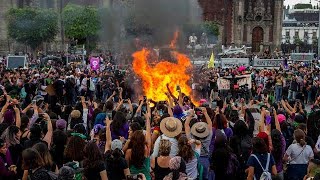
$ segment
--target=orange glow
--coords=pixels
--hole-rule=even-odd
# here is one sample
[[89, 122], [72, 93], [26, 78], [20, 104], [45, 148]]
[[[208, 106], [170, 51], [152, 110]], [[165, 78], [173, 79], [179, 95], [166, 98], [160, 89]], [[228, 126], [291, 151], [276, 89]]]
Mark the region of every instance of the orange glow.
[[[191, 95], [191, 89], [187, 84], [191, 77], [187, 73], [187, 69], [192, 66], [189, 58], [184, 54], [180, 53], [176, 51], [172, 51], [172, 55], [177, 61], [177, 63], [171, 63], [166, 60], [162, 60], [158, 63], [153, 66], [148, 64], [148, 58], [152, 58], [150, 50], [144, 48], [144, 49], [138, 51], [133, 54], [133, 69], [136, 74], [141, 78], [144, 94], [150, 99], [157, 101], [162, 101], [167, 100], [165, 93], [167, 89], [166, 85], [168, 84], [170, 89], [174, 96], [178, 97], [178, 93], [176, 90], [176, 86], [179, 85], [183, 93], [189, 96]], [[170, 43], [175, 45], [174, 40]]]
[[173, 40], [172, 40], [170, 44], [170, 48], [172, 48], [172, 49], [176, 47], [177, 41], [179, 35], [179, 31], [175, 31]]

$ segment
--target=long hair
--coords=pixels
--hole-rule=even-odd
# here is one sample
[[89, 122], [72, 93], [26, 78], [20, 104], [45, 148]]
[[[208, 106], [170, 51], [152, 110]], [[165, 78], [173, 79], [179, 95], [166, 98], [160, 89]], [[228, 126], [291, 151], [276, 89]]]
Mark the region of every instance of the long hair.
[[182, 157], [187, 163], [193, 159], [194, 157], [194, 153], [192, 149], [191, 145], [188, 144], [188, 140], [186, 136], [181, 136], [178, 141], [178, 145], [179, 149], [178, 156]]
[[83, 164], [85, 169], [85, 173], [89, 168], [95, 168], [103, 161], [103, 157], [100, 150], [96, 144], [97, 143], [91, 142], [89, 142], [84, 148], [84, 159]]
[[253, 153], [264, 154], [264, 153], [268, 153], [268, 148], [264, 140], [258, 137], [256, 137], [252, 139], [253, 147]]
[[82, 138], [77, 136], [74, 136], [70, 138], [69, 142], [68, 142], [64, 152], [65, 158], [69, 158], [74, 161], [79, 161], [83, 160], [83, 147], [84, 147], [86, 143], [85, 142]]
[[44, 145], [46, 144], [40, 142], [40, 143], [35, 144], [33, 147], [34, 149], [38, 151], [44, 162], [44, 166], [49, 167], [51, 168], [53, 165], [53, 163], [51, 155], [48, 149], [47, 145]]
[[36, 150], [32, 148], [27, 148], [29, 149], [25, 149], [22, 153], [22, 156], [23, 160], [22, 165], [23, 170], [31, 170], [39, 168], [44, 166], [44, 162], [42, 158], [41, 157], [40, 153]]
[[305, 137], [305, 133], [300, 129], [298, 129], [294, 131], [294, 135], [295, 139], [300, 146], [303, 147], [305, 144], [306, 146]]
[[273, 146], [272, 154], [276, 162], [276, 164], [280, 162], [281, 161], [282, 161], [283, 154], [282, 153], [282, 143], [281, 136], [282, 136], [280, 131], [276, 129], [273, 129], [271, 133], [272, 144]]
[[119, 167], [120, 165], [120, 160], [122, 156], [123, 155], [121, 150], [117, 148], [114, 150], [112, 150], [111, 154], [107, 155], [106, 162], [106, 166], [107, 164], [108, 169], [115, 169]]
[[227, 120], [225, 116], [225, 115], [218, 113], [220, 114], [215, 115], [215, 117], [213, 123], [213, 127], [216, 129], [223, 129], [227, 128]]
[[116, 133], [120, 132], [119, 131], [127, 121], [124, 113], [120, 112], [117, 112], [114, 117], [113, 119], [112, 126], [112, 131]]
[[142, 130], [138, 130], [134, 132], [133, 132], [132, 136], [130, 140], [129, 149], [131, 149], [131, 158], [130, 165], [134, 165], [135, 167], [140, 168], [143, 166], [145, 158], [144, 154], [145, 150], [145, 137]]
[[12, 125], [8, 127], [1, 136], [1, 139], [4, 139], [9, 146], [14, 146], [12, 145], [20, 144], [20, 139], [18, 138], [21, 138], [17, 136], [17, 133], [21, 130], [16, 126]]
[[171, 149], [171, 145], [172, 145], [170, 141], [166, 139], [162, 139], [160, 140], [159, 151], [159, 155], [164, 156], [169, 156], [170, 154]]

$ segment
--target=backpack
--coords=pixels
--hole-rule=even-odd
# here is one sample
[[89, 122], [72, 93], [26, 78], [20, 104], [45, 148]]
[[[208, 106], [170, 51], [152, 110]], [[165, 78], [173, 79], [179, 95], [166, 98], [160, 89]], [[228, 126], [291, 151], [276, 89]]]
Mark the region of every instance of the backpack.
[[[257, 157], [257, 156], [253, 154], [250, 156], [252, 156], [257, 160], [263, 171], [263, 172], [260, 177], [259, 180], [272, 180], [272, 177], [270, 172], [269, 171], [270, 155], [270, 153], [268, 153], [267, 164], [266, 162], [266, 166], [264, 169], [260, 161]], [[256, 180], [256, 177], [253, 178]]]
[[237, 176], [239, 171], [240, 165], [240, 164], [238, 160], [236, 155], [232, 153], [231, 152], [228, 163], [227, 170], [226, 174], [231, 175]]
[[197, 159], [197, 164], [198, 178], [196, 179], [201, 180], [203, 179], [203, 174], [204, 168], [202, 164], [201, 164], [199, 160], [200, 156], [199, 154], [195, 152], [194, 154]]
[[38, 172], [46, 172], [44, 173], [48, 174], [49, 178], [52, 180], [58, 180], [58, 175], [51, 171], [49, 171], [43, 168], [42, 168], [40, 169], [39, 169], [34, 173], [31, 174], [30, 177], [31, 180], [33, 179], [35, 173]]
[[82, 177], [83, 168], [80, 168], [81, 165], [82, 167], [82, 162], [78, 163], [80, 162], [72, 161], [74, 162], [69, 162], [63, 165], [66, 166], [70, 167], [75, 171], [74, 180], [80, 180], [84, 179]]

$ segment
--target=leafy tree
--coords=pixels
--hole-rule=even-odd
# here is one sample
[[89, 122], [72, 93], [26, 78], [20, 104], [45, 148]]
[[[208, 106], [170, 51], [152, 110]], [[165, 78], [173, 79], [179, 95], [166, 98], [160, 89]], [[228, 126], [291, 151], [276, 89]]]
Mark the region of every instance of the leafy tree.
[[84, 41], [82, 40], [87, 40], [98, 35], [98, 30], [100, 29], [101, 23], [100, 25], [100, 20], [97, 9], [91, 6], [81, 6], [72, 4], [68, 4], [63, 10], [63, 19], [64, 23], [65, 33], [68, 38], [74, 38], [79, 40], [79, 42]]
[[58, 32], [58, 16], [56, 12], [52, 10], [46, 9], [21, 8], [18, 9], [12, 8], [7, 12], [6, 16], [6, 20], [8, 28], [8, 35], [19, 43], [23, 43], [30, 46], [34, 51], [38, 47], [44, 42], [49, 42], [53, 40], [55, 36]]
[[216, 22], [212, 21], [205, 21], [202, 25], [203, 28], [205, 32], [206, 32], [210, 35], [213, 35], [218, 36], [219, 34], [219, 27]]

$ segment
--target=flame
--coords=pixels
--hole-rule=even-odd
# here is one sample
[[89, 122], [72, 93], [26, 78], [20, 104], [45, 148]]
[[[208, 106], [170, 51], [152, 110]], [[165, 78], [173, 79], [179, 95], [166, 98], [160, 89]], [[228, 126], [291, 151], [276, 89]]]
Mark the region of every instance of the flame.
[[179, 35], [179, 31], [175, 31], [173, 40], [172, 40], [170, 44], [170, 48], [174, 49], [176, 47], [177, 41]]
[[133, 69], [136, 74], [141, 78], [144, 92], [147, 97], [155, 101], [162, 101], [167, 100], [165, 93], [167, 90], [167, 83], [169, 87], [174, 96], [178, 97], [178, 93], [176, 90], [176, 86], [179, 85], [181, 89], [181, 92], [189, 96], [191, 93], [191, 89], [188, 85], [188, 81], [190, 80], [190, 76], [187, 73], [187, 69], [191, 67], [191, 63], [189, 58], [184, 54], [180, 53], [176, 51], [173, 51], [173, 56], [177, 61], [177, 63], [173, 63], [163, 60], [153, 66], [149, 65], [147, 60], [150, 56], [151, 59], [151, 51], [145, 48], [136, 52], [132, 55], [134, 59], [133, 62]]

